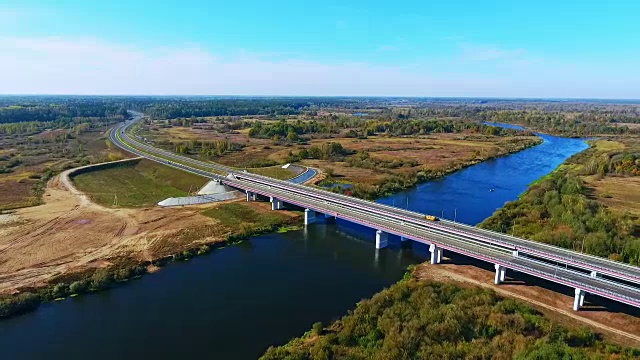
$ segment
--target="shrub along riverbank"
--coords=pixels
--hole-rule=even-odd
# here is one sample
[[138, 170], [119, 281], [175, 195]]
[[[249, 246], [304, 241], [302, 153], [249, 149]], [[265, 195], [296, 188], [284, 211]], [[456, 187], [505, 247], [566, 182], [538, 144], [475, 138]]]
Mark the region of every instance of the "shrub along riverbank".
[[270, 347], [261, 359], [434, 359], [598, 359], [602, 358], [637, 359], [640, 354], [640, 350], [625, 348], [605, 342], [596, 334], [587, 329], [569, 329], [561, 326], [522, 302], [497, 296], [493, 290], [480, 288], [464, 289], [451, 284], [418, 281], [408, 273], [403, 280], [375, 295], [370, 299], [359, 302], [356, 308], [341, 319], [324, 328], [316, 323], [312, 330], [280, 347]]
[[[106, 259], [113, 264], [105, 268], [93, 268], [60, 276], [50, 280], [46, 286], [35, 288], [20, 289], [20, 293], [0, 295], [0, 319], [22, 314], [36, 309], [43, 303], [88, 293], [105, 290], [141, 276], [149, 272], [150, 268], [163, 266], [174, 261], [185, 261], [196, 256], [205, 254], [213, 250], [232, 244], [237, 244], [252, 237], [276, 231], [282, 231], [296, 229], [301, 220], [300, 216], [290, 217], [269, 213], [263, 214], [255, 210], [246, 208], [242, 204], [230, 203], [215, 208], [216, 211], [204, 211], [203, 214], [216, 219], [232, 230], [225, 239], [208, 243], [200, 243], [192, 245], [171, 255], [155, 259], [151, 261], [141, 261], [129, 258]], [[200, 239], [203, 234], [195, 234], [185, 230], [180, 236], [186, 238], [185, 241]]]
[[[638, 235], [640, 224], [638, 217], [625, 212], [611, 210], [593, 196], [593, 190], [587, 182], [587, 177], [592, 175], [602, 177], [612, 174], [615, 169], [623, 169], [624, 161], [617, 162], [618, 157], [625, 159], [631, 156], [618, 156], [625, 153], [623, 149], [611, 150], [610, 141], [594, 141], [591, 148], [570, 158], [566, 163], [552, 173], [534, 183], [518, 200], [508, 203], [479, 225], [492, 230], [513, 233], [517, 236], [640, 266], [640, 239]], [[615, 175], [635, 176], [635, 158], [627, 161], [631, 170], [627, 173]]]

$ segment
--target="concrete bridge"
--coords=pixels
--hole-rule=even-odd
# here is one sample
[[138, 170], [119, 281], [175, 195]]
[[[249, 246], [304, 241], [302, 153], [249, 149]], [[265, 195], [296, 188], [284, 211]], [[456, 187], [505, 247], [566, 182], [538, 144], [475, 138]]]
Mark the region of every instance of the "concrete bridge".
[[142, 116], [137, 113], [133, 119], [112, 129], [110, 137], [114, 144], [128, 151], [160, 163], [214, 179], [246, 193], [247, 201], [254, 201], [260, 198], [269, 199], [273, 210], [278, 210], [288, 205], [304, 208], [306, 225], [313, 223], [319, 214], [358, 223], [376, 230], [375, 246], [380, 249], [387, 246], [389, 234], [397, 235], [404, 241], [411, 240], [429, 245], [432, 265], [440, 263], [444, 251], [450, 251], [495, 264], [495, 284], [504, 282], [507, 271], [521, 272], [571, 287], [575, 289], [574, 310], [579, 310], [583, 304], [586, 294], [596, 295], [640, 308], [640, 268], [630, 265], [569, 250], [445, 220], [437, 221], [426, 220], [424, 214], [414, 212], [305, 186], [245, 172], [232, 168], [200, 161], [158, 149], [128, 136], [125, 129]]

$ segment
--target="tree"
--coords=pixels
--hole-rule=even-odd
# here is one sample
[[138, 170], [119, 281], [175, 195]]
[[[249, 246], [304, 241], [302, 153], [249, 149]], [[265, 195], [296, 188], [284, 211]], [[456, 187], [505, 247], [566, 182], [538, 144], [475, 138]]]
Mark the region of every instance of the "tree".
[[317, 322], [312, 325], [312, 330], [313, 334], [317, 335], [321, 335], [323, 331], [324, 326], [323, 326], [322, 322]]

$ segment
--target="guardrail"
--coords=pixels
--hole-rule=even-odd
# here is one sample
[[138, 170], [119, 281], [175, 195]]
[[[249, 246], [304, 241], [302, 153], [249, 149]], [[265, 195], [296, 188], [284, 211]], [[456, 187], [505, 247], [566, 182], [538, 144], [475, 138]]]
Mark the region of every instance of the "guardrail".
[[[461, 236], [466, 244], [471, 240], [482, 241], [484, 252], [488, 251], [485, 242], [528, 253], [537, 251], [520, 245], [523, 242], [531, 242], [537, 247], [543, 247], [559, 253], [557, 258], [565, 263], [578, 264], [590, 269], [620, 276], [625, 275], [599, 265], [587, 263], [572, 256], [569, 250], [514, 237], [448, 221], [442, 221], [446, 226], [418, 220], [424, 215], [419, 213], [396, 208], [385, 204], [381, 204], [311, 188], [288, 182], [280, 181], [261, 175], [239, 172], [234, 169], [180, 156], [173, 153], [144, 144], [130, 138], [126, 135], [125, 130], [131, 123], [115, 129], [116, 145], [121, 146], [120, 143], [139, 155], [151, 158], [170, 166], [201, 175], [220, 179], [224, 181], [233, 182], [232, 180], [201, 170], [195, 170], [184, 164], [175, 164], [168, 160], [154, 155], [158, 153], [165, 154], [172, 159], [177, 159], [192, 164], [197, 164], [205, 168], [227, 171], [234, 174], [245, 181], [255, 182], [264, 186], [273, 186], [281, 191], [292, 191], [316, 199], [328, 201], [334, 206], [345, 206], [353, 210], [362, 211], [371, 211], [380, 216], [408, 222], [413, 226], [420, 226], [419, 231], [429, 231], [431, 236]], [[528, 273], [532, 271], [544, 278], [556, 278], [565, 282], [570, 281], [572, 285], [593, 293], [607, 293], [607, 290], [584, 283], [580, 283], [575, 280], [551, 275], [547, 272], [525, 267], [512, 261], [491, 259], [488, 261], [498, 262], [509, 268]], [[620, 265], [624, 268], [635, 270], [639, 268], [605, 259], [582, 254], [578, 257], [587, 257], [597, 263], [609, 262], [613, 265]], [[303, 207], [310, 207], [308, 203], [300, 203], [287, 196], [280, 195], [284, 201], [298, 204]], [[352, 221], [376, 228], [381, 226], [360, 219], [350, 219]], [[488, 238], [477, 233], [489, 234], [502, 239], [507, 238], [519, 244], [501, 240]], [[612, 285], [637, 291], [637, 289], [613, 282], [607, 281]], [[132, 147], [127, 141], [133, 142], [150, 153]], [[403, 233], [402, 236], [423, 242], [427, 241], [416, 239], [413, 235]], [[454, 247], [449, 249], [455, 252], [470, 251]], [[474, 252], [475, 257], [486, 257], [486, 253]], [[531, 259], [521, 257], [516, 259], [522, 261], [537, 262]], [[253, 189], [234, 182], [233, 186], [248, 189]], [[608, 291], [608, 297], [623, 295]], [[625, 302], [634, 301], [637, 307], [637, 300], [627, 297]], [[582, 273], [574, 272], [591, 280], [596, 280]], [[371, 213], [364, 213], [362, 218], [373, 217]], [[538, 262], [558, 271], [559, 267], [553, 267], [542, 262]], [[400, 231], [386, 229], [391, 233], [402, 233]], [[638, 279], [628, 274], [625, 278]], [[318, 209], [319, 212], [326, 212], [326, 209]], [[569, 260], [563, 254], [570, 254]], [[126, 141], [119, 139], [122, 134]], [[388, 212], [381, 210], [381, 208], [391, 210]], [[472, 231], [476, 233], [462, 231], [462, 229]], [[257, 191], [251, 190], [257, 193], [263, 193], [264, 191]], [[451, 247], [445, 244], [443, 248]], [[269, 196], [268, 192], [263, 194]]]
[[[585, 282], [559, 275], [566, 272], [589, 281], [601, 281], [577, 272], [548, 265], [548, 264], [522, 258], [517, 259], [521, 261], [526, 261], [539, 266], [549, 268], [547, 272], [539, 270], [533, 267], [529, 267], [504, 259], [486, 254], [495, 251], [479, 245], [470, 246], [467, 242], [461, 246], [451, 245], [451, 239], [445, 239], [441, 234], [425, 234], [424, 236], [390, 227], [381, 223], [389, 220], [379, 219], [378, 223], [348, 215], [348, 211], [355, 212], [359, 211], [346, 207], [343, 211], [329, 208], [335, 204], [318, 205], [301, 196], [283, 194], [274, 192], [273, 189], [263, 189], [247, 184], [238, 183], [228, 179], [226, 184], [265, 196], [272, 196], [291, 204], [312, 209], [321, 213], [327, 213], [363, 225], [417, 241], [429, 244], [434, 244], [445, 249], [489, 262], [499, 264], [511, 269], [573, 287], [581, 288], [586, 291], [634, 306], [640, 307], [640, 298], [634, 298], [620, 293], [607, 290], [601, 287], [596, 287]], [[415, 231], [427, 231], [421, 228], [409, 228]], [[430, 237], [438, 237], [438, 241], [426, 240]], [[368, 213], [359, 212], [365, 218], [370, 217]], [[621, 285], [614, 283], [608, 283], [616, 288]], [[621, 286], [635, 292], [637, 289]], [[395, 223], [396, 226], [402, 226], [402, 224]], [[474, 246], [479, 251], [473, 251]], [[509, 254], [501, 253], [505, 257]]]

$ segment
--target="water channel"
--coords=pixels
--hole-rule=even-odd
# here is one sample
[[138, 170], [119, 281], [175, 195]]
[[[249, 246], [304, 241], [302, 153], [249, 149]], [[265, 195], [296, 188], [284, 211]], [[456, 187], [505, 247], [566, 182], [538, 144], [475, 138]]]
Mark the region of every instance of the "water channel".
[[[401, 244], [393, 238], [389, 248], [376, 251], [373, 244], [373, 231], [338, 220], [334, 223], [313, 224], [304, 230], [256, 237], [240, 245], [229, 247], [184, 263], [170, 264], [161, 271], [107, 291], [44, 305], [34, 312], [0, 322], [0, 347], [3, 359], [73, 359], [190, 358], [200, 356], [218, 359], [255, 359], [270, 345], [281, 344], [309, 329], [315, 321], [328, 322], [343, 315], [361, 299], [369, 297], [400, 279], [408, 265], [423, 261], [429, 252], [418, 244]], [[588, 145], [582, 140], [542, 135], [545, 143], [518, 153], [472, 166], [442, 179], [423, 184], [379, 201], [472, 224], [482, 221], [507, 201], [514, 200], [533, 181], [550, 172], [570, 156], [585, 149]]]

